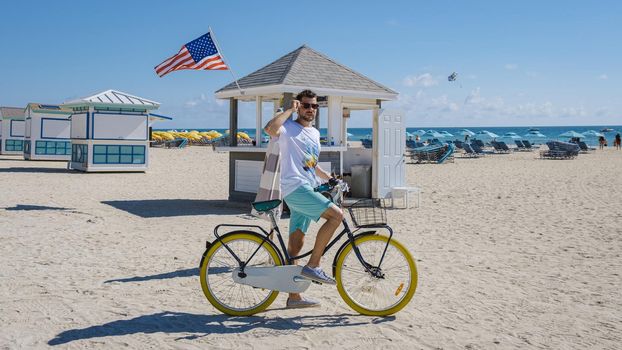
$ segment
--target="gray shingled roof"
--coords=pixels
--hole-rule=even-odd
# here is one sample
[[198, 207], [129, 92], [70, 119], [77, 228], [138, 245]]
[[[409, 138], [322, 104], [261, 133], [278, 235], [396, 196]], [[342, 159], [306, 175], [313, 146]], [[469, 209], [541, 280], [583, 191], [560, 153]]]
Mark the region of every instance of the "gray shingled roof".
[[[239, 85], [243, 89], [255, 87], [274, 85], [289, 85], [309, 87], [374, 92], [396, 94], [398, 93], [382, 85], [312, 49], [304, 45], [264, 67], [238, 80]], [[234, 81], [217, 91], [219, 92], [238, 89]]]

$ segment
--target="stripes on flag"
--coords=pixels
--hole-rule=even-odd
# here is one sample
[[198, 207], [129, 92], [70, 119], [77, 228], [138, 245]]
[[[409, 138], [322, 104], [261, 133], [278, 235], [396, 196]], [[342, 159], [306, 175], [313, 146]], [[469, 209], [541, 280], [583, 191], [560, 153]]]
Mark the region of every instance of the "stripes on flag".
[[156, 74], [161, 77], [171, 72], [179, 70], [229, 70], [228, 66], [225, 64], [216, 47], [211, 37], [211, 33], [208, 33], [184, 45], [177, 54], [167, 59], [155, 67]]

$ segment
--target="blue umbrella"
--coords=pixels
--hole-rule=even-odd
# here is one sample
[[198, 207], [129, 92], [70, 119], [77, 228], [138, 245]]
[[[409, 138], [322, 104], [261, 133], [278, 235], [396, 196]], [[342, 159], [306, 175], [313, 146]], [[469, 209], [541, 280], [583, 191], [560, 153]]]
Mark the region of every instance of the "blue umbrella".
[[478, 132], [477, 132], [475, 136], [480, 137], [496, 138], [497, 138], [500, 136], [496, 134], [488, 131], [487, 130], [483, 130]]
[[570, 130], [572, 131], [568, 131], [559, 135], [559, 137], [568, 138], [585, 138], [585, 136], [583, 134], [575, 132], [576, 131]]
[[420, 136], [426, 133], [426, 132], [427, 131], [420, 129], [414, 132], [413, 133], [413, 134], [417, 135], [421, 135]]
[[546, 135], [543, 134], [538, 131], [531, 131], [524, 135], [524, 137], [542, 138], [546, 138]]
[[406, 132], [406, 137], [407, 137], [411, 138], [415, 136], [415, 134], [413, 133]]
[[349, 138], [354, 136], [354, 135], [348, 132], [347, 131], [346, 136]]
[[503, 138], [520, 139], [521, 137], [515, 133], [513, 132], [509, 132], [505, 134], [501, 137]]
[[457, 134], [464, 136], [468, 135], [469, 136], [473, 136], [476, 134], [468, 129], [463, 129]]
[[422, 135], [421, 136], [421, 137], [434, 138], [443, 138], [444, 136], [444, 135], [433, 130], [428, 130], [427, 132]]
[[441, 134], [445, 136], [446, 137], [453, 137], [454, 135], [446, 131], [441, 131]]

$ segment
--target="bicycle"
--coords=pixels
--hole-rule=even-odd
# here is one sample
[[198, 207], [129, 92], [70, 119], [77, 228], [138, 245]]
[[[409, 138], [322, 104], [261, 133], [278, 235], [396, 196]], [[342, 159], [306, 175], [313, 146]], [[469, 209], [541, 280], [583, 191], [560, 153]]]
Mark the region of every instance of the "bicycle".
[[[257, 212], [268, 214], [271, 223], [270, 232], [257, 225], [219, 224], [214, 229], [215, 241], [206, 241], [206, 249], [200, 262], [200, 280], [202, 289], [209, 302], [217, 309], [226, 314], [236, 316], [248, 316], [263, 311], [272, 304], [279, 292], [298, 293], [305, 292], [312, 282], [301, 275], [302, 266], [294, 265], [293, 261], [309, 256], [312, 250], [295, 257], [289, 256], [275, 216], [275, 211], [281, 203], [281, 199], [252, 203]], [[323, 255], [335, 245], [345, 234], [348, 238], [339, 248], [333, 260], [332, 271], [340, 295], [349, 307], [362, 314], [374, 316], [388, 316], [401, 310], [410, 302], [416, 290], [418, 277], [415, 262], [408, 250], [393, 237], [393, 230], [386, 222], [386, 209], [382, 199], [365, 199], [356, 202], [347, 208], [356, 229], [352, 232], [346, 219], [342, 221], [343, 229], [325, 248]], [[343, 181], [334, 186], [325, 184], [315, 189], [326, 196], [340, 207], [344, 194], [348, 189]], [[224, 234], [218, 232], [224, 228], [235, 229]], [[272, 238], [275, 232], [281, 249]], [[388, 236], [379, 234], [378, 230], [388, 232]]]

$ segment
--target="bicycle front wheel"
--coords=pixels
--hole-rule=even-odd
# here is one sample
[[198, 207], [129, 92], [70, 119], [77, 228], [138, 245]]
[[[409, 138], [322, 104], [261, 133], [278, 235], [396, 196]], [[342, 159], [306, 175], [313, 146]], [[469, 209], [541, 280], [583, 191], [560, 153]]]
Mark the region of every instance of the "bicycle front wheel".
[[280, 256], [272, 245], [263, 241], [262, 237], [255, 233], [249, 232], [236, 232], [222, 236], [222, 241], [216, 241], [210, 246], [200, 267], [200, 280], [203, 292], [211, 304], [223, 313], [234, 316], [247, 316], [263, 311], [276, 299], [278, 292], [237, 283], [233, 281], [232, 274], [235, 268], [239, 268], [239, 264], [223, 244], [223, 242], [243, 261], [248, 261], [252, 254], [257, 251], [247, 266], [274, 266], [283, 265]]
[[337, 258], [335, 274], [339, 294], [350, 307], [361, 314], [375, 316], [387, 316], [398, 312], [410, 302], [416, 290], [418, 277], [415, 263], [411, 255], [405, 247], [397, 241], [381, 235], [365, 235], [355, 239], [355, 243], [365, 261], [371, 265], [371, 269], [378, 270], [381, 274], [377, 277], [366, 271], [356, 254], [351, 243], [342, 250]]

